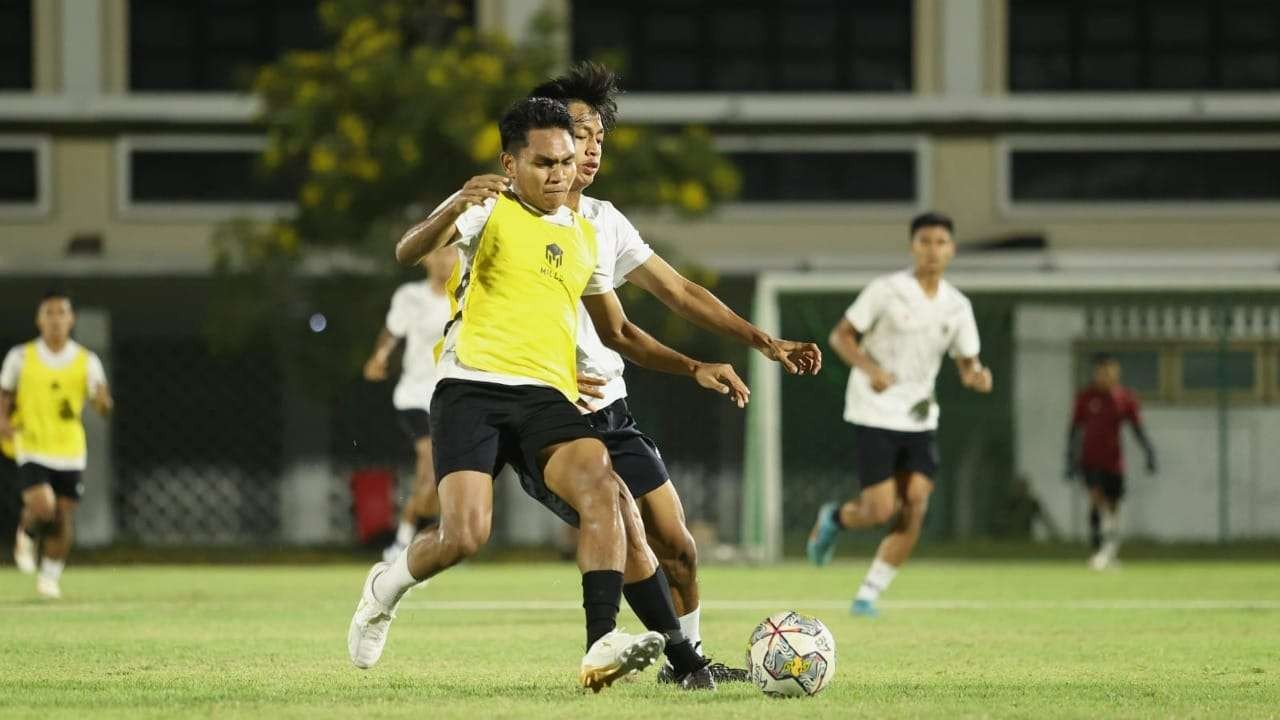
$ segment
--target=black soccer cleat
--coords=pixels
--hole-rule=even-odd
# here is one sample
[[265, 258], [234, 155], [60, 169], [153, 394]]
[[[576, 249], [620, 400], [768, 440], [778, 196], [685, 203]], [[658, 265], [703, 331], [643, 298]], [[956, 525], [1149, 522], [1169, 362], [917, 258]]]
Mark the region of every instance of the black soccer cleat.
[[675, 672], [673, 667], [668, 663], [664, 663], [657, 674], [657, 682], [660, 684], [671, 684], [676, 682]]
[[714, 680], [718, 683], [750, 682], [747, 669], [733, 668], [721, 663], [714, 662], [706, 667]]
[[716, 682], [710, 669], [710, 665], [706, 665], [685, 675], [678, 680], [679, 687], [683, 690], [694, 691], [700, 691], [704, 690], [711, 691], [716, 691]]

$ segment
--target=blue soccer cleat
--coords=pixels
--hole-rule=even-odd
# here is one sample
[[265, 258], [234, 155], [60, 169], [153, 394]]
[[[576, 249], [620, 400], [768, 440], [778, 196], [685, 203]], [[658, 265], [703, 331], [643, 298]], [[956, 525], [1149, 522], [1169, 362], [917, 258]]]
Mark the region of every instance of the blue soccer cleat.
[[840, 528], [833, 516], [839, 508], [839, 503], [829, 502], [821, 506], [813, 529], [807, 543], [806, 549], [809, 560], [816, 566], [824, 566], [832, 560]]
[[850, 611], [852, 615], [857, 617], [876, 618], [879, 616], [879, 612], [872, 601], [863, 599], [855, 599], [851, 607]]

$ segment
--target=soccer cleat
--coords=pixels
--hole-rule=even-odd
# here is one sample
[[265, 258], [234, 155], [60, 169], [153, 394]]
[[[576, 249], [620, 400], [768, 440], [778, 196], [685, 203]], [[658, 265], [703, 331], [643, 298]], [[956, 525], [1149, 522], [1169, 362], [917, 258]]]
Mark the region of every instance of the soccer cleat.
[[36, 588], [37, 594], [46, 599], [54, 600], [62, 598], [62, 594], [58, 580], [41, 575], [37, 577]]
[[716, 690], [716, 683], [709, 665], [704, 666], [685, 675], [679, 681], [679, 687], [683, 690], [695, 691], [700, 690], [708, 690], [712, 691]]
[[750, 680], [747, 669], [729, 667], [723, 663], [712, 662], [707, 668], [716, 683], [732, 682], [749, 682]]
[[362, 595], [350, 624], [348, 634], [348, 647], [350, 659], [355, 666], [362, 669], [368, 669], [377, 663], [384, 649], [390, 625], [395, 616], [395, 605], [387, 606], [377, 599], [373, 592], [373, 581], [390, 567], [389, 563], [381, 562], [374, 565], [367, 576], [362, 589]]
[[35, 573], [37, 568], [36, 544], [33, 540], [20, 526], [16, 534], [14, 546], [14, 556], [15, 564], [22, 573], [27, 574]]
[[648, 632], [638, 635], [632, 635], [615, 630], [596, 640], [583, 658], [580, 669], [580, 682], [582, 687], [589, 688], [596, 693], [628, 674], [642, 670], [653, 664], [664, 650], [666, 641], [662, 633]]
[[388, 563], [392, 562], [408, 547], [398, 542], [394, 542], [384, 549], [382, 556], [383, 561]]
[[871, 618], [878, 618], [879, 612], [872, 601], [861, 599], [855, 599], [851, 607], [851, 614], [855, 616]]
[[833, 558], [836, 542], [840, 528], [833, 517], [839, 508], [839, 503], [830, 502], [822, 505], [820, 509], [813, 529], [809, 537], [806, 548], [808, 558], [814, 565], [821, 566], [828, 564]]

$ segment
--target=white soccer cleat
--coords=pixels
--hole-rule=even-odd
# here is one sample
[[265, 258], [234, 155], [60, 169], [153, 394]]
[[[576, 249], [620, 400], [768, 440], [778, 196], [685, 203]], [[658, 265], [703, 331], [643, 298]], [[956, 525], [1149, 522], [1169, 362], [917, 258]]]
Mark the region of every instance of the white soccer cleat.
[[654, 632], [632, 635], [615, 630], [598, 639], [591, 647], [583, 658], [580, 671], [580, 685], [597, 692], [629, 674], [643, 670], [656, 662], [665, 648], [666, 639], [662, 634]]
[[62, 594], [58, 580], [41, 575], [37, 577], [36, 588], [37, 594], [46, 599], [54, 600], [62, 598]]
[[362, 591], [362, 595], [350, 624], [348, 634], [348, 647], [350, 659], [355, 666], [362, 669], [368, 669], [378, 662], [385, 646], [390, 625], [395, 616], [395, 605], [389, 606], [385, 605], [374, 596], [373, 589], [374, 579], [390, 568], [390, 563], [380, 562], [373, 566], [366, 578]]
[[14, 556], [15, 564], [22, 573], [27, 574], [35, 573], [37, 568], [36, 544], [20, 526], [16, 534], [14, 546]]

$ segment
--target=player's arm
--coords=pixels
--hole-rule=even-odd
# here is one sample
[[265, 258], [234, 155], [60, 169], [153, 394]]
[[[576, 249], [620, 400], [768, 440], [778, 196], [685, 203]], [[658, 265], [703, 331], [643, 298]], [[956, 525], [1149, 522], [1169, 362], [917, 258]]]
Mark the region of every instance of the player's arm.
[[92, 406], [100, 415], [105, 416], [109, 415], [112, 411], [114, 407], [114, 400], [107, 383], [103, 382], [97, 385], [91, 399]]
[[1081, 397], [1077, 396], [1067, 436], [1064, 477], [1069, 481], [1075, 478], [1081, 473], [1081, 463], [1083, 448], [1083, 418]]
[[955, 361], [961, 381], [963, 386], [976, 392], [985, 394], [992, 392], [993, 380], [990, 370], [982, 364], [977, 356], [971, 357], [956, 357]]
[[448, 200], [425, 220], [415, 225], [403, 234], [395, 248], [395, 258], [403, 265], [410, 266], [419, 263], [427, 254], [455, 240], [460, 235], [455, 224], [466, 210], [497, 196], [508, 187], [509, 181], [503, 176], [489, 174], [472, 177], [460, 191]]
[[0, 438], [8, 438], [12, 437], [14, 430], [10, 422], [10, 418], [13, 410], [15, 394], [12, 392], [4, 390], [0, 390]]
[[384, 326], [375, 341], [373, 350], [363, 367], [363, 376], [367, 381], [374, 382], [386, 380], [390, 355], [399, 343], [399, 338], [393, 334]]
[[741, 317], [707, 289], [683, 276], [655, 253], [626, 276], [627, 280], [646, 290], [679, 316], [707, 330], [727, 336], [753, 348], [771, 360], [781, 363], [788, 372], [794, 374], [817, 374], [821, 367], [821, 351], [816, 344], [775, 339]]
[[661, 343], [627, 319], [615, 292], [610, 291], [601, 294], [583, 296], [582, 300], [603, 343], [643, 367], [661, 372], [692, 377], [699, 385], [729, 396], [739, 407], [744, 407], [751, 393], [730, 365], [707, 363], [694, 360]]
[[1154, 474], [1157, 469], [1157, 461], [1154, 447], [1149, 438], [1142, 423], [1136, 399], [1134, 399], [1129, 411], [1129, 423], [1137, 440], [1142, 447], [1146, 458], [1146, 465], [1149, 473]]
[[896, 382], [896, 378], [879, 366], [873, 358], [865, 352], [861, 346], [862, 335], [846, 317], [842, 317], [829, 335], [828, 343], [840, 358], [848, 365], [863, 371], [870, 379], [873, 390], [880, 393]]

